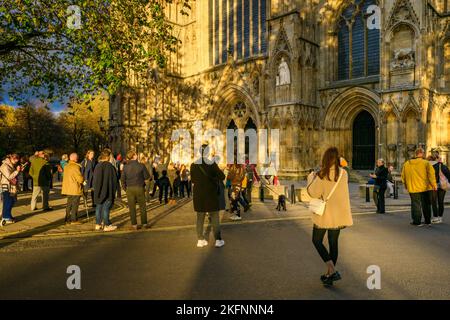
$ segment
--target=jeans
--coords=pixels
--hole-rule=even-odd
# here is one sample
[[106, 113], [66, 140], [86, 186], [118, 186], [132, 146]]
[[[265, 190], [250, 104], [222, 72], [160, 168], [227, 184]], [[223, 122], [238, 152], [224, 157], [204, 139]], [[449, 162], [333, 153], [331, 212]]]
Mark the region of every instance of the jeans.
[[2, 219], [7, 220], [11, 220], [13, 219], [12, 214], [12, 209], [16, 200], [15, 196], [13, 196], [9, 193], [11, 192], [2, 192], [2, 199], [3, 203], [2, 214]]
[[66, 217], [66, 222], [70, 216], [71, 217], [71, 221], [77, 221], [77, 216], [79, 205], [80, 200], [80, 196], [69, 195], [67, 198]]
[[414, 193], [410, 193], [411, 203], [411, 215], [413, 222], [413, 224], [417, 225], [421, 224], [422, 218], [422, 211], [425, 220], [425, 224], [431, 224], [431, 191], [424, 191], [426, 192]]
[[214, 233], [214, 236], [215, 240], [221, 240], [221, 236], [219, 216], [219, 211], [215, 211], [213, 212], [209, 212], [208, 215], [208, 219], [209, 221], [208, 226], [205, 233], [203, 232], [204, 230], [204, 222], [206, 214], [206, 212], [197, 212], [197, 228], [196, 226], [198, 240], [202, 240], [209, 239], [209, 235], [211, 230], [211, 226]]
[[50, 187], [38, 186], [34, 186], [33, 189], [31, 203], [31, 209], [32, 211], [36, 209], [37, 201], [38, 196], [42, 193], [43, 208], [44, 210], [49, 208], [49, 197]]
[[433, 216], [436, 217], [441, 217], [443, 216], [444, 208], [444, 200], [446, 192], [447, 191], [440, 188], [439, 187], [437, 191], [432, 191], [432, 202]]
[[138, 187], [132, 186], [134, 187], [128, 187], [126, 191], [129, 209], [130, 209], [131, 224], [134, 226], [137, 225], [136, 208], [136, 204], [140, 204], [139, 205], [141, 216], [141, 224], [147, 224], [147, 211], [146, 207], [145, 188], [143, 187]]
[[109, 226], [111, 223], [109, 219], [110, 211], [112, 205], [112, 201], [107, 199], [104, 203], [96, 205], [96, 224], [99, 225], [103, 222], [105, 226]]
[[[313, 230], [312, 241], [318, 252], [320, 256], [325, 263], [331, 260], [335, 266], [336, 265], [338, 256], [338, 241], [340, 233], [339, 229], [335, 230], [329, 229], [319, 229], [314, 227]], [[329, 253], [323, 243], [324, 235], [328, 232]]]

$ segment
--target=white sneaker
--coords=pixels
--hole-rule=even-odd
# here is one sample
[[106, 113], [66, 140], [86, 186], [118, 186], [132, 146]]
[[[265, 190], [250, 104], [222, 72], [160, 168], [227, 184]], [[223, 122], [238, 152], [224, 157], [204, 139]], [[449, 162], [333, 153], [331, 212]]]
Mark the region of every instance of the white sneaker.
[[435, 224], [440, 223], [440, 218], [438, 217], [434, 217], [433, 219], [432, 217], [431, 223]]
[[242, 220], [242, 217], [235, 215], [231, 216], [230, 219], [234, 221], [238, 221]]
[[95, 227], [95, 231], [98, 231], [102, 229], [102, 225], [100, 225], [96, 224]]
[[216, 248], [219, 248], [225, 245], [225, 241], [223, 240], [216, 240], [215, 245]]
[[208, 241], [204, 240], [198, 240], [197, 245], [197, 247], [201, 248], [207, 246], [208, 246]]
[[106, 232], [115, 231], [117, 228], [117, 226], [115, 226], [111, 224], [112, 225], [106, 226], [105, 226], [103, 230]]

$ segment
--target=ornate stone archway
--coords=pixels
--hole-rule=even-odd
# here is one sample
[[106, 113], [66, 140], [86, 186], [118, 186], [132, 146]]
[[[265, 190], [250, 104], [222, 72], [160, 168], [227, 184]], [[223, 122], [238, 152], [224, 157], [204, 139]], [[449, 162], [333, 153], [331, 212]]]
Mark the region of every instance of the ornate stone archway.
[[[326, 139], [327, 143], [321, 148], [325, 149], [330, 146], [336, 146], [344, 157], [352, 164], [353, 152], [352, 148], [353, 132], [353, 124], [355, 119], [360, 112], [365, 110], [372, 116], [375, 122], [375, 127], [376, 147], [380, 141], [379, 118], [379, 107], [381, 104], [381, 99], [378, 94], [365, 88], [359, 87], [355, 87], [345, 91], [334, 99], [327, 109], [325, 116], [324, 123]], [[376, 157], [379, 157], [380, 150], [376, 148], [375, 153]]]
[[208, 120], [214, 129], [225, 130], [232, 119], [234, 121], [239, 129], [243, 129], [245, 126], [249, 118], [252, 118], [257, 127], [260, 128], [261, 121], [257, 109], [255, 101], [252, 98], [249, 93], [237, 85], [231, 84], [225, 88], [221, 94], [217, 99], [208, 118]]

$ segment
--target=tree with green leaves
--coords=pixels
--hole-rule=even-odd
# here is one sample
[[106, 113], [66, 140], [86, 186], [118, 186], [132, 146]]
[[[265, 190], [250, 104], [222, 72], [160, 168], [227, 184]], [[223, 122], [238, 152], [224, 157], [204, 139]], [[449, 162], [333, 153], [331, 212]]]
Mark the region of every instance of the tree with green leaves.
[[105, 90], [110, 94], [114, 94], [120, 86], [127, 85], [132, 77], [138, 87], [151, 85], [152, 78], [149, 73], [153, 67], [164, 68], [170, 53], [175, 51], [179, 40], [173, 35], [172, 26], [166, 18], [166, 7], [174, 2], [178, 2], [182, 14], [188, 14], [190, 9], [189, 0], [78, 0], [74, 3], [68, 0], [16, 0], [4, 1], [0, 7], [0, 95], [8, 94], [10, 98], [20, 101], [26, 96], [33, 96], [49, 103], [62, 98], [75, 97], [89, 99], [100, 90]]
[[98, 124], [99, 118], [107, 119], [108, 115], [108, 101], [104, 97], [105, 94], [96, 96], [92, 102], [90, 102], [88, 107], [83, 101], [71, 101], [66, 110], [62, 111], [58, 116], [58, 123], [63, 128], [64, 134], [62, 137], [64, 140], [65, 153], [76, 152], [83, 155], [88, 149], [92, 149], [98, 153], [99, 146], [104, 139], [104, 134]]

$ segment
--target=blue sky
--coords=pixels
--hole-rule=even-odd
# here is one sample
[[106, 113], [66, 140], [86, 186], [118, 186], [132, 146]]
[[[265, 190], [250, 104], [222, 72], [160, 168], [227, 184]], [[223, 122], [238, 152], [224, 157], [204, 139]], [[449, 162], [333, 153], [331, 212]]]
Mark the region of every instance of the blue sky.
[[[58, 112], [62, 111], [65, 107], [63, 102], [58, 102], [55, 102], [49, 105], [50, 109], [54, 112]], [[17, 101], [11, 101], [6, 94], [0, 98], [0, 103], [16, 107], [18, 106]], [[35, 101], [37, 99], [33, 97], [31, 97], [27, 100], [31, 101]]]
[[[18, 106], [18, 102], [16, 101], [12, 101], [8, 95], [8, 91], [11, 85], [12, 84], [8, 83], [4, 85], [2, 85], [2, 88], [3, 92], [0, 92], [0, 104], [5, 104], [16, 107]], [[50, 109], [54, 112], [58, 112], [62, 111], [65, 107], [65, 104], [69, 101], [58, 101], [49, 105]], [[24, 94], [23, 98], [28, 101], [33, 102], [37, 105], [41, 105], [42, 103], [35, 97], [29, 95], [29, 94], [25, 93]]]

